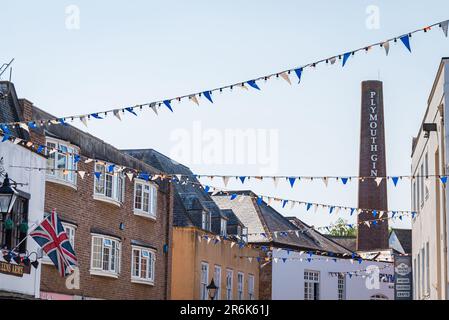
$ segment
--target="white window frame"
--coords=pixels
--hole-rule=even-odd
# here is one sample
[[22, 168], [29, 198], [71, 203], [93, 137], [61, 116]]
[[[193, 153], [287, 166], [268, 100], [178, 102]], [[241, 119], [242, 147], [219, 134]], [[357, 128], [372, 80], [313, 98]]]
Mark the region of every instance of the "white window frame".
[[338, 300], [346, 300], [346, 275], [344, 274], [338, 274], [337, 282], [338, 294]]
[[[77, 183], [77, 171], [78, 165], [75, 161], [75, 154], [79, 154], [79, 148], [65, 141], [57, 139], [51, 138], [46, 138], [47, 154], [47, 164], [46, 177], [48, 181], [57, 183], [71, 187], [76, 189]], [[58, 168], [58, 157], [65, 158], [65, 163], [64, 168]], [[50, 144], [55, 146], [51, 146], [58, 151], [50, 150], [49, 151]], [[60, 152], [59, 150], [63, 151], [66, 150], [66, 153]]]
[[226, 272], [226, 300], [233, 300], [233, 270], [231, 269], [227, 269]]
[[[157, 215], [157, 200], [158, 188], [157, 184], [139, 179], [136, 179], [134, 186], [134, 202], [133, 211], [135, 215], [156, 219]], [[140, 186], [140, 209], [137, 205], [138, 186]], [[146, 193], [148, 197], [146, 205], [147, 210], [145, 210], [144, 200]], [[144, 189], [148, 188], [148, 190]]]
[[237, 299], [240, 300], [244, 300], [244, 273], [242, 272], [238, 272], [237, 277]]
[[[319, 271], [309, 270], [305, 270], [304, 273], [304, 300], [320, 300], [320, 273]], [[314, 298], [316, 297], [317, 299]]]
[[222, 270], [221, 266], [217, 265], [215, 265], [214, 268], [214, 282], [217, 288], [214, 298], [214, 300], [221, 300], [221, 270]]
[[[110, 277], [117, 278], [120, 273], [121, 255], [121, 242], [119, 239], [112, 237], [99, 234], [91, 234], [91, 263], [90, 274]], [[100, 260], [100, 267], [94, 265], [94, 254], [95, 250], [94, 247], [96, 239], [101, 241]], [[104, 257], [105, 247], [110, 248], [108, 262], [107, 260], [108, 267], [107, 271], [104, 268]], [[115, 257], [114, 263], [115, 267], [114, 269], [111, 269], [112, 261], [113, 257]], [[113, 250], [113, 243], [115, 243], [115, 250]], [[114, 255], [110, 254], [114, 251]]]
[[[101, 174], [98, 179], [94, 174], [94, 199], [111, 203], [120, 206], [124, 202], [125, 186], [126, 181], [123, 173], [115, 171], [115, 168], [113, 173], [107, 171], [111, 164], [107, 164], [95, 163], [94, 168], [95, 172], [100, 172]], [[108, 186], [108, 181], [110, 181], [111, 187], [111, 196], [107, 195]], [[103, 192], [100, 192], [96, 189], [101, 186], [102, 185]]]
[[209, 211], [204, 210], [202, 213], [202, 229], [204, 230], [211, 231], [211, 212]]
[[[209, 300], [207, 287], [209, 283], [208, 284], [209, 274], [209, 264], [206, 262], [201, 262], [200, 284], [200, 300]], [[204, 271], [205, 273], [205, 274], [203, 273]]]
[[224, 237], [228, 236], [227, 235], [227, 220], [223, 218], [221, 218], [220, 221], [220, 235]]
[[[155, 275], [156, 250], [152, 249], [133, 245], [131, 248], [131, 282], [145, 284], [154, 285]], [[146, 277], [142, 277], [142, 262], [146, 260]], [[135, 260], [136, 256], [135, 255], [137, 252], [139, 256], [138, 271], [137, 269], [138, 276], [135, 275], [136, 269]]]
[[254, 296], [255, 286], [255, 276], [252, 274], [248, 274], [248, 299], [251, 300], [255, 300], [255, 294]]

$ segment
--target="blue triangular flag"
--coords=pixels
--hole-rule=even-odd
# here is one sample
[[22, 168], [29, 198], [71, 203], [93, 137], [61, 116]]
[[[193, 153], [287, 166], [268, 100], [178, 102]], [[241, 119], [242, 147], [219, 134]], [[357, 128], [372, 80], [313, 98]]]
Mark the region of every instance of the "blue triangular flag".
[[283, 200], [283, 204], [282, 207], [285, 208], [285, 207], [288, 202], [288, 200]]
[[237, 196], [237, 194], [232, 194], [230, 200], [234, 200]]
[[210, 187], [209, 186], [205, 186], [204, 190], [207, 194], [210, 189]]
[[111, 165], [109, 165], [108, 168], [108, 172], [111, 173], [114, 171], [115, 165], [113, 164]]
[[43, 149], [44, 151], [44, 146], [40, 145], [39, 146], [37, 150], [37, 153], [42, 153]]
[[4, 142], [8, 140], [9, 140], [10, 136], [11, 135], [5, 134], [4, 135], [2, 139], [2, 142]]
[[412, 212], [412, 219], [414, 219], [416, 215], [416, 212]]
[[68, 125], [63, 118], [61, 118], [57, 120], [61, 123], [59, 124], [61, 124], [65, 126], [69, 126]]
[[210, 91], [206, 91], [202, 93], [204, 94], [204, 95], [212, 104], [213, 102], [213, 101], [211, 97], [211, 93]]
[[283, 262], [285, 263], [287, 260], [287, 258], [282, 258]]
[[37, 127], [36, 123], [33, 121], [29, 122], [28, 123], [28, 127], [32, 129], [36, 129]]
[[95, 175], [97, 179], [100, 179], [101, 175], [101, 172], [94, 172], [94, 176]]
[[134, 111], [132, 107], [129, 107], [125, 108], [125, 110], [131, 113], [136, 116], [138, 116]]
[[257, 84], [255, 80], [249, 80], [251, 81], [247, 81], [248, 85], [249, 85], [254, 88], [258, 90], [260, 90], [260, 89]]
[[246, 177], [244, 176], [239, 177], [240, 181], [241, 179], [242, 184], [244, 184]]
[[92, 113], [94, 114], [89, 114], [96, 119], [104, 119], [97, 114], [99, 113]]
[[348, 180], [348, 178], [341, 178], [342, 183], [345, 185], [347, 184]]
[[351, 208], [350, 215], [352, 216], [355, 210], [355, 208]]
[[362, 264], [363, 260], [364, 259], [360, 258], [358, 260], [359, 264]]
[[400, 39], [402, 42], [406, 47], [409, 51], [410, 53], [411, 51], [410, 41], [410, 37], [409, 35], [405, 35], [405, 36], [400, 37]]
[[295, 185], [296, 178], [292, 177], [290, 178], [288, 178], [291, 186], [293, 189], [294, 183]]
[[79, 155], [75, 154], [74, 157], [74, 163], [78, 163], [80, 160], [81, 159]]
[[377, 211], [375, 210], [374, 210], [372, 211], [373, 215], [374, 219], [377, 215]]
[[262, 197], [259, 196], [257, 199], [257, 204], [260, 205], [261, 205], [263, 200]]
[[446, 184], [448, 180], [448, 177], [446, 176], [444, 177], [440, 177], [441, 182], [444, 184]]
[[311, 258], [307, 258], [307, 261], [310, 263], [312, 259]]
[[299, 68], [294, 70], [298, 78], [298, 83], [302, 82], [301, 81], [301, 79], [303, 68]]
[[331, 215], [335, 207], [330, 207], [329, 215], [330, 213]]
[[350, 52], [346, 53], [345, 53], [343, 57], [343, 67], [345, 66], [348, 60], [352, 53]]
[[166, 107], [172, 112], [173, 112], [173, 109], [172, 109], [170, 100], [164, 100], [163, 102]]
[[307, 211], [309, 211], [312, 206], [311, 202], [310, 204], [309, 202], [307, 205]]
[[399, 178], [397, 177], [392, 177], [393, 182], [396, 188]]

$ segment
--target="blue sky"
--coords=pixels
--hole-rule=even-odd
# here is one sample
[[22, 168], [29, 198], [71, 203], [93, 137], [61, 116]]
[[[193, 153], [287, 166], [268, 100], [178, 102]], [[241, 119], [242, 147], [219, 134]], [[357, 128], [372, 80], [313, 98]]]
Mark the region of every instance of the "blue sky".
[[[158, 100], [217, 87], [298, 66], [392, 37], [449, 18], [449, 3], [445, 1], [365, 1], [357, 0], [335, 1], [191, 1], [135, 1], [127, 3], [115, 1], [71, 1], [9, 2], [2, 4], [2, 46], [0, 57], [2, 63], [14, 57], [13, 78], [19, 96], [31, 100], [39, 107], [58, 116], [86, 113]], [[350, 59], [347, 66], [323, 66], [304, 72], [302, 84], [290, 86], [282, 80], [261, 84], [261, 91], [238, 91], [215, 96], [213, 105], [201, 100], [200, 107], [188, 102], [173, 105], [176, 111], [172, 114], [164, 110], [156, 117], [151, 110], [142, 112], [139, 117], [128, 116], [122, 123], [115, 119], [89, 124], [89, 132], [120, 148], [153, 148], [171, 156], [180, 143], [172, 138], [179, 132], [194, 134], [194, 126], [199, 124], [204, 130], [215, 129], [224, 134], [225, 130], [274, 130], [278, 135], [276, 175], [357, 175], [360, 120], [360, 82], [381, 79], [384, 83], [388, 175], [410, 175], [411, 139], [418, 131], [426, 106], [426, 102], [441, 58], [449, 55], [449, 43], [440, 30], [434, 29], [431, 33], [415, 35], [411, 40], [413, 53], [409, 54], [400, 43], [392, 46], [389, 57], [378, 47], [367, 54], [361, 53]], [[244, 186], [233, 181], [228, 188], [251, 189], [258, 193], [297, 200], [357, 207], [357, 187], [355, 183], [345, 186], [331, 183], [327, 189], [322, 183], [299, 183], [292, 189], [284, 182], [275, 189], [271, 183], [251, 183]], [[182, 161], [197, 173], [210, 174], [255, 175], [263, 173], [260, 165]], [[389, 187], [389, 208], [401, 210], [411, 209], [409, 183], [401, 182], [397, 188]], [[286, 215], [295, 215], [316, 226], [328, 225], [338, 217], [320, 211], [314, 214], [298, 209], [280, 211]], [[67, 5], [77, 5], [80, 13], [80, 29], [72, 30], [66, 29]], [[379, 29], [366, 28], [367, 7], [373, 5], [379, 8]]]

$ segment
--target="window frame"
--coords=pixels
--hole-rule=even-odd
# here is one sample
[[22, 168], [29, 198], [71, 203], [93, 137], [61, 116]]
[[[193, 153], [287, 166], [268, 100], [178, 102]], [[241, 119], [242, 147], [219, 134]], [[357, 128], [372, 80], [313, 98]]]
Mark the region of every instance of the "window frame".
[[307, 301], [316, 300], [320, 300], [320, 272], [315, 270], [304, 270], [304, 300], [309, 300]]
[[344, 274], [338, 274], [337, 281], [338, 299], [339, 300], [346, 300], [346, 275]]
[[[226, 269], [226, 300], [233, 300], [233, 275], [234, 271], [231, 269]], [[227, 280], [229, 279], [230, 281]], [[229, 276], [231, 277], [228, 277]]]
[[[154, 285], [155, 279], [156, 250], [149, 248], [139, 246], [131, 245], [131, 282], [138, 283]], [[142, 266], [142, 257], [143, 253], [148, 253], [147, 264], [146, 277], [142, 277], [142, 272], [141, 274]], [[138, 269], [139, 276], [135, 276], [135, 255], [134, 255], [137, 250], [139, 253], [139, 271]], [[151, 277], [149, 276], [151, 273]]]
[[[78, 164], [75, 160], [75, 155], [79, 155], [80, 151], [79, 147], [70, 143], [66, 141], [54, 138], [47, 137], [46, 140], [45, 145], [47, 148], [46, 153], [47, 157], [46, 166], [46, 180], [52, 182], [58, 183], [64, 185], [77, 189], [77, 176]], [[64, 174], [64, 170], [60, 170], [63, 168], [58, 168], [58, 156], [63, 156], [65, 159], [65, 164], [64, 169], [67, 170], [67, 174]], [[58, 151], [62, 148], [66, 148], [67, 152], [72, 155], [68, 155]], [[58, 150], [53, 152], [48, 150], [50, 144], [54, 146], [50, 147]], [[51, 162], [53, 162], [52, 168], [48, 168]]]
[[226, 237], [227, 235], [227, 220], [223, 218], [220, 218], [220, 234], [222, 237]]
[[[240, 300], [244, 300], [244, 273], [242, 272], [238, 272], [237, 275], [237, 299]], [[241, 277], [241, 282], [240, 280]]]
[[[94, 172], [98, 172], [102, 173], [98, 179], [94, 174], [94, 182], [93, 195], [94, 199], [111, 203], [120, 206], [124, 203], [125, 199], [125, 188], [126, 180], [123, 172], [118, 172], [114, 170], [114, 172], [108, 172], [107, 167], [113, 164], [94, 163]], [[107, 195], [109, 179], [110, 179], [111, 188], [111, 196]], [[97, 190], [100, 185], [100, 181], [102, 181], [102, 186], [103, 192], [100, 192]], [[101, 170], [99, 172], [98, 170], [97, 166], [101, 167]]]
[[[159, 186], [155, 183], [154, 183], [139, 179], [135, 179], [134, 185], [133, 208], [133, 214], [153, 219], [155, 220], [157, 217], [157, 212], [158, 206], [157, 206]], [[149, 187], [148, 194], [148, 202], [147, 206], [150, 211], [144, 211], [144, 200], [145, 186]], [[141, 187], [141, 191], [140, 200], [141, 208], [136, 207], [138, 191], [137, 191], [139, 184]]]
[[[213, 300], [221, 300], [221, 283], [222, 271], [222, 267], [219, 265], [215, 265], [214, 268], [214, 282], [217, 288], [215, 295]], [[218, 271], [218, 277], [217, 274], [217, 269]]]
[[[208, 300], [208, 293], [207, 289], [209, 276], [209, 263], [202, 261], [201, 264], [200, 283], [200, 300]], [[204, 275], [203, 273], [204, 269], [206, 273], [205, 275], [205, 279], [204, 280]], [[205, 267], [205, 269], [202, 268]]]
[[[91, 246], [90, 269], [90, 273], [94, 275], [107, 276], [116, 278], [120, 275], [121, 265], [121, 255], [122, 249], [121, 240], [117, 238], [100, 234], [91, 234]], [[94, 249], [95, 239], [101, 239], [100, 259], [100, 263], [101, 267], [94, 267]], [[106, 240], [111, 242], [110, 249], [108, 254], [109, 256], [108, 261], [109, 269], [111, 266], [113, 257], [115, 257], [114, 262], [115, 270], [110, 269], [105, 271], [104, 267], [105, 259], [104, 261], [105, 248], [105, 244]], [[115, 243], [115, 247], [114, 249], [112, 243]], [[115, 256], [110, 253], [114, 252]]]
[[251, 300], [255, 300], [255, 276], [252, 274], [248, 274], [248, 299]]

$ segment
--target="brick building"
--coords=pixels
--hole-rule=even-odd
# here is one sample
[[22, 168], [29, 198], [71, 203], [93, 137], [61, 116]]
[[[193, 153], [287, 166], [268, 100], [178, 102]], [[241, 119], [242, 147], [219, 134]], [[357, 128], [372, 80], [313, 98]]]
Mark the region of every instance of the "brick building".
[[[120, 169], [125, 166], [152, 175], [160, 173], [157, 169], [122, 152], [97, 138], [70, 125], [44, 125], [30, 131], [34, 142], [64, 151], [47, 154], [47, 169], [46, 174], [45, 213], [55, 209], [62, 220], [76, 252], [79, 263], [79, 286], [76, 273], [69, 282], [59, 276], [56, 269], [46, 257], [42, 258], [43, 264], [41, 282], [41, 299], [170, 299], [170, 285], [173, 190], [168, 180], [130, 178]], [[23, 121], [54, 118], [26, 100], [19, 100]], [[85, 172], [83, 178], [72, 169]]]

